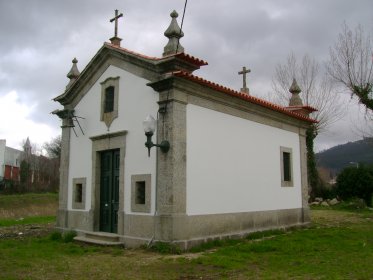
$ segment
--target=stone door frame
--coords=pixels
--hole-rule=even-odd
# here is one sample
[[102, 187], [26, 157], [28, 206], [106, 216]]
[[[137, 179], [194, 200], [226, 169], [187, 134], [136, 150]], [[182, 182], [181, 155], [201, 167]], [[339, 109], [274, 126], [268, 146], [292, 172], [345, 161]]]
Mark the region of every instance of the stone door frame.
[[120, 132], [111, 133], [95, 136], [90, 138], [92, 142], [92, 190], [91, 201], [93, 216], [93, 231], [99, 231], [100, 225], [100, 187], [101, 165], [101, 160], [100, 153], [104, 151], [109, 150], [119, 149], [120, 153], [120, 164], [119, 187], [119, 197], [118, 220], [118, 234], [122, 236], [124, 229], [124, 172], [125, 168], [124, 163], [126, 143], [126, 137], [127, 131], [118, 131]]

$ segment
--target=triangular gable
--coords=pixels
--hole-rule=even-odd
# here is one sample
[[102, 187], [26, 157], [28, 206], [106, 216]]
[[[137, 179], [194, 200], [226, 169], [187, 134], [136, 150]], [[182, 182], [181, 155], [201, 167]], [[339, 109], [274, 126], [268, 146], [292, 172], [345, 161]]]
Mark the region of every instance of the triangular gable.
[[[159, 79], [162, 74], [168, 72], [182, 69], [190, 73], [208, 63], [190, 55], [184, 53], [180, 53], [173, 55], [169, 55], [161, 58], [146, 56], [109, 43], [104, 43], [76, 80], [68, 87], [64, 93], [53, 99], [55, 101], [59, 102], [63, 105], [72, 104], [73, 106], [87, 93], [90, 88], [100, 77], [109, 66], [112, 65], [122, 68], [134, 74], [150, 81]], [[126, 65], [130, 64], [132, 67], [126, 67]]]

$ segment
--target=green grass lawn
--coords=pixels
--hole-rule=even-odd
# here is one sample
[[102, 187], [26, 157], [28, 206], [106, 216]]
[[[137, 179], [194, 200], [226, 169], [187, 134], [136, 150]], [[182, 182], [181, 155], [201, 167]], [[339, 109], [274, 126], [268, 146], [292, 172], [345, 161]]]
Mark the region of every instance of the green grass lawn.
[[134, 250], [89, 246], [67, 242], [62, 238], [45, 237], [41, 238], [7, 239], [0, 240], [0, 279], [373, 279], [373, 211], [368, 211], [312, 210], [313, 225], [309, 228], [289, 231], [276, 231], [256, 234], [244, 240], [233, 240], [211, 243], [197, 250], [178, 255], [162, 254], [148, 250]]
[[0, 209], [12, 209], [20, 207], [26, 207], [31, 205], [42, 204], [48, 204], [52, 202], [57, 202], [58, 200], [58, 194], [56, 193], [26, 193], [24, 194], [1, 195], [0, 196]]
[[58, 193], [27, 193], [25, 194], [20, 194], [4, 195], [0, 194], [0, 219], [16, 219], [29, 217], [36, 216], [52, 216], [56, 214], [58, 203]]
[[56, 217], [54, 216], [32, 216], [30, 217], [15, 219], [0, 219], [0, 227], [5, 227], [17, 225], [39, 224], [41, 224], [52, 223], [56, 221]]

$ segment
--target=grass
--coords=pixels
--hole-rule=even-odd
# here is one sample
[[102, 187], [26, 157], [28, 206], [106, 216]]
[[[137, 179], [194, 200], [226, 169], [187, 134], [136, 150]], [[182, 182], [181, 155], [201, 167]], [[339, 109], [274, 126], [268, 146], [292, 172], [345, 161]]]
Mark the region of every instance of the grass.
[[24, 194], [23, 194], [0, 195], [0, 208], [7, 209], [13, 209], [17, 207], [23, 207], [28, 206], [32, 204], [46, 204], [52, 202], [57, 202], [58, 200], [58, 194], [56, 193], [26, 193]]
[[[178, 255], [157, 253], [147, 250], [133, 250], [81, 245], [69, 242], [61, 235], [54, 233], [49, 237], [0, 240], [0, 279], [161, 279], [373, 279], [373, 213], [364, 211], [312, 210], [313, 225], [309, 229], [279, 230], [251, 234], [244, 240], [225, 240], [210, 242], [190, 252]], [[170, 250], [163, 244], [158, 244], [162, 250]]]
[[57, 209], [58, 203], [58, 193], [28, 193], [26, 194], [0, 195], [0, 219], [16, 219], [29, 217], [34, 216], [50, 216], [55, 215]]
[[16, 219], [0, 219], [0, 227], [5, 227], [17, 225], [39, 224], [44, 224], [51, 223], [56, 221], [56, 217], [54, 216], [31, 216], [33, 217], [28, 217]]
[[[56, 232], [44, 237], [22, 237], [0, 239], [0, 279], [373, 279], [373, 210], [351, 209], [350, 205], [341, 205], [333, 207], [312, 207], [312, 226], [305, 229], [275, 230], [252, 233], [242, 240], [218, 240], [203, 244], [184, 254], [169, 244], [157, 243], [150, 249], [141, 249], [131, 250], [120, 248], [89, 246], [71, 242], [76, 233], [70, 232], [63, 234]], [[54, 205], [58, 198], [53, 194], [30, 194], [18, 196], [23, 202], [16, 205], [25, 209], [34, 209], [38, 205]], [[55, 217], [50, 215], [25, 217], [23, 219], [11, 217], [5, 218], [0, 215], [0, 228], [23, 224], [38, 224], [54, 222]], [[10, 200], [17, 201], [16, 196], [0, 196], [0, 209], [11, 211]], [[7, 206], [1, 203], [6, 200]]]

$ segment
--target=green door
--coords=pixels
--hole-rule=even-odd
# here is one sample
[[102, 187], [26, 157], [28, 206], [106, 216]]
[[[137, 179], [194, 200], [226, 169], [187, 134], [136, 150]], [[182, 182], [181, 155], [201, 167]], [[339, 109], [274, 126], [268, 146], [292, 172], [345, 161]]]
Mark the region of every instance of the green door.
[[120, 150], [109, 150], [101, 153], [101, 163], [100, 196], [100, 231], [115, 233], [117, 233], [118, 219], [119, 197], [119, 181], [120, 159]]

